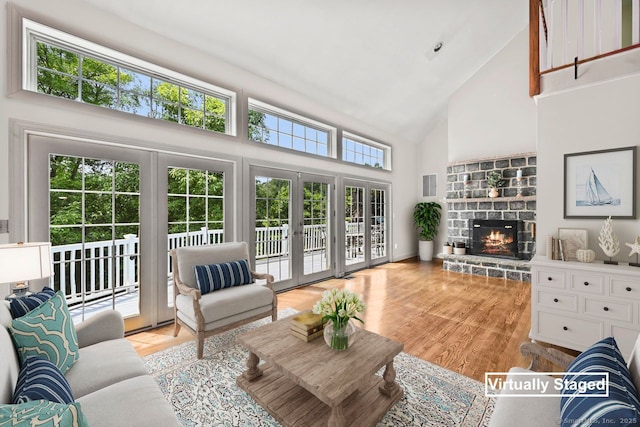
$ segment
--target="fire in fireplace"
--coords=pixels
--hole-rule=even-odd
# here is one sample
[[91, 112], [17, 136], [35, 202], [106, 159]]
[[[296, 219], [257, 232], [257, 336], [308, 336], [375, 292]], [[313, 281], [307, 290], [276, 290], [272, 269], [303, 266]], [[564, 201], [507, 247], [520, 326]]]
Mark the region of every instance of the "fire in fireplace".
[[520, 259], [518, 244], [518, 233], [520, 221], [502, 220], [470, 220], [470, 235], [471, 239], [469, 253], [477, 255], [489, 256], [503, 258]]

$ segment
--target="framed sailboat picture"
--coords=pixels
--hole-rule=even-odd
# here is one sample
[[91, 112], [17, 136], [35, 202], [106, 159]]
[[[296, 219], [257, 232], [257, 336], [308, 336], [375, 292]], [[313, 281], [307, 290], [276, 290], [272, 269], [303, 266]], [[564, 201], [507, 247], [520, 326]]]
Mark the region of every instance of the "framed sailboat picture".
[[636, 219], [636, 146], [623, 148], [568, 154], [564, 154], [564, 218], [595, 218]]

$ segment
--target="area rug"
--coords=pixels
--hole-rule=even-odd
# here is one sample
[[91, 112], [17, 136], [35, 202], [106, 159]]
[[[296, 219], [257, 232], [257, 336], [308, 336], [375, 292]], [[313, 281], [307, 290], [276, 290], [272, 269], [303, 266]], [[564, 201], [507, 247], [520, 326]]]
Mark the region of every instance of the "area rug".
[[[277, 426], [281, 425], [249, 396], [236, 385], [236, 377], [246, 369], [247, 351], [235, 342], [237, 335], [271, 321], [266, 318], [239, 328], [205, 339], [204, 359], [197, 360], [195, 342], [191, 341], [147, 356], [144, 360], [147, 368], [172, 406], [180, 422], [185, 426], [236, 426], [249, 427]], [[396, 380], [404, 390], [404, 397], [389, 410], [378, 426], [487, 426], [495, 401], [484, 396], [484, 384], [412, 356], [403, 352], [395, 358]], [[293, 309], [279, 311], [279, 318], [295, 314]]]

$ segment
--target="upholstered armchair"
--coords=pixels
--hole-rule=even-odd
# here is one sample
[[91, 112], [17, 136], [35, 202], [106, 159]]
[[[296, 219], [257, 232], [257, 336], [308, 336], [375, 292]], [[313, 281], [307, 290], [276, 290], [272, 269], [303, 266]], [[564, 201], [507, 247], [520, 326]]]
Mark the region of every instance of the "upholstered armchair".
[[[225, 331], [270, 315], [274, 322], [277, 318], [277, 300], [273, 288], [274, 276], [257, 273], [250, 268], [248, 246], [246, 242], [231, 242], [223, 244], [177, 248], [171, 251], [174, 287], [175, 337], [183, 326], [197, 337], [197, 358], [203, 358], [204, 338]], [[266, 280], [265, 284], [255, 282], [255, 279]], [[247, 272], [250, 277], [245, 281]], [[239, 278], [235, 283], [229, 283]]]

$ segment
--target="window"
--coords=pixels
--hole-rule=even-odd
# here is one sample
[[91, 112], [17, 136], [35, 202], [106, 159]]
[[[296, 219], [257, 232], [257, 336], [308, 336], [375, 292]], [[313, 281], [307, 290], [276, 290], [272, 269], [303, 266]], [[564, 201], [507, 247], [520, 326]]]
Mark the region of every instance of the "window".
[[390, 147], [344, 132], [342, 140], [342, 160], [353, 163], [370, 167], [390, 170]]
[[235, 93], [188, 77], [31, 21], [24, 19], [23, 24], [25, 46], [23, 55], [24, 61], [23, 89], [27, 90], [161, 120], [227, 134], [234, 134], [232, 113]]
[[335, 157], [335, 139], [336, 129], [299, 115], [282, 110], [255, 100], [250, 99], [248, 115], [248, 136], [251, 140], [324, 157]]

